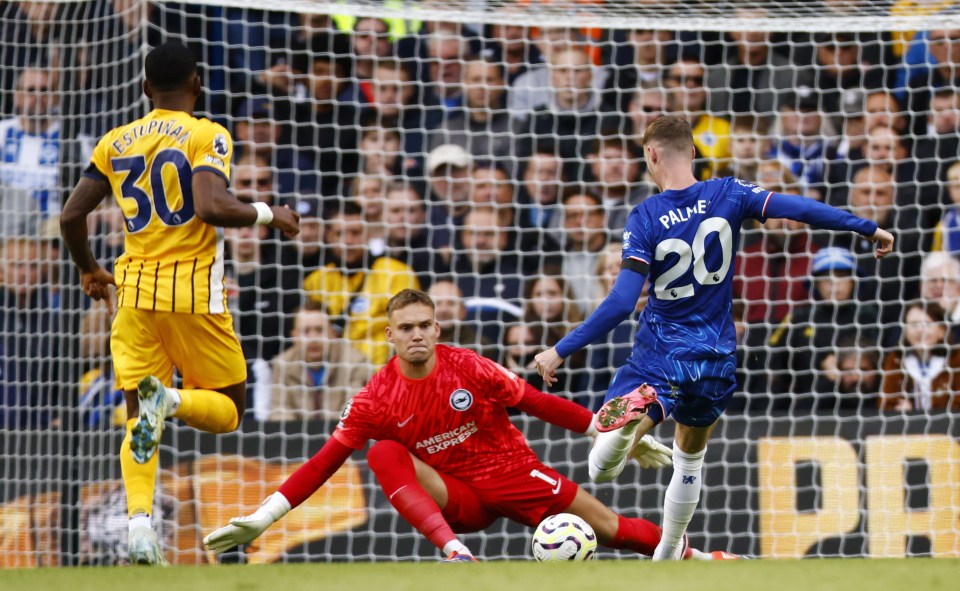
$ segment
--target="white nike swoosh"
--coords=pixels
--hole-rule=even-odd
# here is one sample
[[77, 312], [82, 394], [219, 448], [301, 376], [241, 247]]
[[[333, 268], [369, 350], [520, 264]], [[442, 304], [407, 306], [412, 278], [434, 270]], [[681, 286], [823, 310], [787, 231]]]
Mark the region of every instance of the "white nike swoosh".
[[407, 419], [401, 422], [398, 421], [397, 425], [399, 429], [400, 428], [404, 427], [406, 424], [410, 422], [415, 415], [410, 415]]
[[562, 481], [558, 480], [558, 481], [555, 488], [553, 490], [552, 488], [552, 493], [556, 495], [559, 491], [561, 487], [562, 483]]

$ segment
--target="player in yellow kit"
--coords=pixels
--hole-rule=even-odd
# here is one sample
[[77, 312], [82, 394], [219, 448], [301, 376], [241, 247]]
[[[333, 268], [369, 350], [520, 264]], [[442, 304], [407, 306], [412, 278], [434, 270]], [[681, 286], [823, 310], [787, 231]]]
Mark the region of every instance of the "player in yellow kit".
[[[154, 102], [154, 109], [143, 118], [112, 130], [101, 139], [83, 176], [63, 209], [60, 230], [79, 270], [83, 291], [94, 300], [110, 299], [109, 287], [116, 284], [118, 308], [110, 339], [117, 386], [124, 391], [128, 416], [120, 457], [130, 519], [130, 561], [141, 564], [164, 563], [158, 539], [150, 524], [160, 441], [166, 417], [177, 417], [193, 427], [218, 434], [235, 430], [244, 411], [246, 364], [226, 305], [222, 228], [266, 224], [294, 237], [298, 232], [298, 216], [287, 208], [241, 202], [228, 191], [233, 143], [227, 130], [218, 124], [190, 116], [201, 90], [194, 54], [183, 45], [173, 42], [155, 47], [146, 58], [144, 92]], [[87, 217], [110, 193], [116, 197], [125, 217], [125, 253], [117, 259], [113, 273], [99, 266], [91, 252], [87, 231]], [[174, 366], [183, 377], [183, 389], [171, 388]]]

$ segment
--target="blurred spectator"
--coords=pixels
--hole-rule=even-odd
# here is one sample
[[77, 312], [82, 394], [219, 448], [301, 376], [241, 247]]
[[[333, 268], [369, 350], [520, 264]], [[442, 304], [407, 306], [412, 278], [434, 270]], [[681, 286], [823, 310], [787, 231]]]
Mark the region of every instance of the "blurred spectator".
[[828, 145], [825, 138], [834, 136], [829, 123], [824, 121], [819, 110], [819, 99], [810, 88], [801, 88], [796, 95], [786, 95], [779, 109], [771, 155], [785, 165], [800, 182], [800, 189], [803, 194], [813, 196], [822, 201], [827, 197], [824, 185], [825, 161]]
[[327, 222], [324, 233], [324, 241], [329, 253], [329, 263], [305, 278], [303, 286], [308, 298], [319, 304], [330, 316], [338, 331], [378, 367], [388, 360], [390, 351], [385, 332], [387, 324], [386, 305], [390, 297], [404, 288], [420, 289], [420, 285], [414, 272], [407, 264], [386, 256], [372, 257], [368, 251], [368, 240], [360, 206], [351, 201], [346, 201], [324, 215]]
[[361, 162], [359, 169], [360, 174], [379, 175], [390, 177], [402, 173], [403, 157], [401, 150], [401, 139], [399, 131], [395, 128], [385, 128], [378, 126], [364, 127], [361, 134], [359, 146]]
[[[815, 53], [815, 62], [811, 71], [802, 71], [796, 86], [810, 85], [817, 100], [817, 107], [820, 112], [828, 114], [840, 114], [848, 93], [862, 93], [870, 90], [884, 88], [886, 84], [886, 71], [875, 51], [867, 51], [870, 34], [842, 32], [820, 33], [814, 35]], [[831, 121], [835, 127], [840, 121]]]
[[94, 302], [83, 315], [80, 326], [80, 356], [90, 368], [80, 377], [78, 407], [81, 414], [82, 425], [88, 429], [106, 429], [123, 425], [126, 418], [126, 407], [123, 392], [117, 386], [114, 379], [109, 343], [113, 316], [108, 309], [106, 302]]
[[464, 108], [448, 115], [439, 126], [431, 130], [429, 144], [431, 150], [443, 144], [454, 144], [462, 147], [475, 158], [499, 159], [508, 160], [512, 154], [512, 136], [511, 119], [505, 108], [505, 97], [506, 89], [501, 67], [497, 64], [480, 59], [472, 59], [464, 65]]
[[0, 117], [15, 113], [13, 90], [17, 84], [16, 80], [25, 68], [51, 65], [56, 61], [54, 54], [57, 48], [58, 12], [61, 6], [52, 2], [12, 1], [0, 4], [0, 36], [4, 41], [4, 49], [0, 55]]
[[954, 346], [944, 311], [938, 304], [931, 302], [915, 302], [906, 306], [903, 322], [903, 336], [899, 346], [885, 355], [883, 363], [882, 396], [879, 403], [880, 409], [888, 411], [928, 411], [948, 409], [955, 410], [960, 409], [960, 349]]
[[422, 196], [412, 184], [396, 179], [389, 186], [386, 195], [383, 218], [386, 230], [386, 256], [401, 261], [414, 270], [422, 287], [429, 287], [435, 272], [445, 264], [439, 259], [440, 253], [431, 247], [430, 237], [426, 223], [427, 208]]
[[[798, 73], [787, 58], [773, 51], [769, 32], [758, 31], [733, 31], [727, 34], [733, 42], [725, 47], [725, 56], [721, 63], [711, 66], [706, 73], [705, 87], [710, 91], [708, 112], [729, 114], [735, 123], [740, 114], [763, 117], [771, 116], [777, 111], [777, 97], [798, 85]], [[737, 7], [733, 10], [735, 16], [743, 19], [766, 18], [767, 11], [759, 8]]]
[[594, 275], [598, 263], [609, 241], [606, 220], [606, 214], [599, 197], [580, 188], [574, 186], [565, 195], [562, 202], [563, 210], [563, 234], [565, 241], [562, 252], [562, 269], [573, 290], [577, 304], [583, 312], [588, 312], [600, 295], [591, 279]]
[[300, 253], [294, 264], [305, 277], [322, 266], [323, 248], [322, 234], [323, 230], [323, 221], [320, 216], [322, 212], [322, 207], [319, 199], [311, 198], [299, 199], [295, 207], [300, 216], [300, 231], [295, 240]]
[[314, 194], [318, 190], [316, 173], [307, 157], [296, 152], [293, 147], [282, 143], [285, 133], [283, 121], [287, 119], [287, 115], [275, 112], [275, 103], [266, 97], [248, 99], [241, 103], [236, 112], [233, 127], [236, 152], [246, 153], [250, 152], [261, 158], [275, 170], [276, 187], [271, 187], [271, 191], [285, 197], [296, 193]]
[[[623, 64], [617, 63], [608, 79], [607, 90], [614, 90], [619, 97], [617, 101], [619, 111], [628, 111], [643, 89], [660, 87], [670, 63], [674, 61], [676, 54], [674, 40], [675, 36], [673, 32], [647, 29], [636, 29], [626, 33], [629, 42], [622, 44], [624, 51], [620, 52], [628, 55], [631, 59]], [[642, 126], [638, 132], [642, 133]]]
[[60, 212], [59, 170], [60, 128], [56, 115], [59, 93], [54, 89], [51, 72], [38, 68], [25, 68], [16, 80], [14, 103], [15, 116], [0, 122], [0, 136], [3, 157], [0, 163], [0, 236], [37, 236], [44, 219], [50, 216], [58, 216]]
[[[543, 58], [539, 49], [530, 39], [530, 29], [523, 25], [506, 23], [490, 24], [490, 36], [491, 46], [484, 52], [486, 58], [491, 62], [502, 66], [507, 84], [512, 86], [517, 78], [528, 70], [531, 66], [542, 63]], [[503, 10], [510, 10], [510, 5], [506, 5]]]
[[450, 247], [452, 235], [461, 225], [470, 208], [470, 173], [472, 166], [472, 157], [460, 146], [453, 144], [446, 144], [438, 147], [431, 151], [427, 158], [426, 165], [429, 183], [430, 205], [429, 218], [433, 233], [432, 245], [437, 248]]
[[383, 219], [383, 212], [386, 193], [389, 183], [388, 179], [379, 175], [360, 174], [354, 178], [351, 184], [350, 197], [362, 209], [363, 221], [367, 231], [369, 255], [374, 256], [379, 256], [383, 254], [386, 246], [385, 239], [385, 225]]
[[730, 167], [719, 172], [717, 176], [731, 176], [752, 182], [758, 182], [758, 169], [762, 161], [766, 159], [771, 150], [771, 143], [769, 133], [769, 125], [767, 119], [746, 114], [738, 114], [731, 126], [731, 154]]
[[0, 428], [7, 430], [45, 428], [54, 418], [55, 411], [63, 400], [58, 394], [62, 388], [58, 378], [60, 358], [57, 347], [59, 317], [52, 298], [48, 246], [42, 242], [33, 239], [17, 238], [3, 241], [0, 292], [0, 397]]
[[[267, 419], [273, 421], [338, 419], [350, 398], [363, 387], [373, 374], [369, 360], [346, 340], [337, 337], [327, 314], [313, 304], [309, 304], [296, 313], [291, 334], [292, 345], [271, 361], [271, 382]], [[257, 388], [258, 398], [267, 394], [264, 388]]]
[[[543, 64], [534, 65], [512, 82], [508, 96], [508, 109], [511, 116], [519, 122], [526, 122], [533, 111], [551, 101], [553, 96], [555, 62], [559, 63], [557, 55], [569, 51], [574, 51], [582, 54], [588, 65], [589, 59], [582, 49], [583, 35], [574, 28], [549, 27], [541, 29], [537, 45], [544, 60]], [[578, 84], [593, 89], [599, 95], [605, 87], [609, 74], [606, 69], [585, 66], [579, 69]]]
[[358, 81], [358, 89], [363, 101], [368, 102], [372, 100], [373, 94], [373, 86], [370, 81], [374, 78], [374, 70], [383, 58], [387, 58], [393, 54], [393, 46], [390, 38], [388, 24], [381, 19], [367, 16], [358, 18], [355, 23], [351, 37], [354, 58], [353, 63], [353, 77]]
[[[559, 341], [583, 321], [585, 314], [575, 302], [572, 289], [557, 267], [547, 267], [539, 274], [526, 279], [523, 292], [524, 310], [524, 322], [535, 334], [541, 336], [538, 344], [542, 350], [555, 346]], [[554, 392], [574, 398], [583, 390], [583, 385], [587, 382], [584, 367], [586, 352], [582, 351], [566, 359], [556, 375], [559, 381], [549, 388]], [[542, 379], [534, 387], [543, 388]]]
[[563, 172], [561, 160], [552, 144], [542, 143], [522, 162], [519, 176], [521, 183], [521, 210], [519, 216], [518, 225], [523, 228], [544, 229], [554, 229], [560, 227], [560, 207], [559, 200], [561, 191], [566, 179]]
[[897, 241], [893, 254], [878, 261], [874, 255], [874, 244], [867, 239], [855, 234], [830, 236], [829, 243], [853, 251], [865, 278], [861, 283], [861, 297], [868, 300], [880, 301], [881, 324], [894, 325], [901, 316], [900, 302], [915, 298], [917, 293], [917, 279], [919, 275], [921, 251], [920, 245], [921, 233], [918, 223], [917, 206], [893, 206], [899, 201], [896, 194], [898, 189], [889, 173], [879, 168], [867, 167], [861, 169], [854, 174], [848, 202], [849, 209], [854, 214], [874, 221], [895, 233]]
[[938, 88], [956, 88], [960, 81], [960, 29], [949, 30], [939, 29], [930, 31], [925, 34], [929, 53], [934, 61], [933, 67], [918, 73], [907, 81], [907, 90], [904, 103], [910, 113], [920, 116], [915, 123], [914, 131], [924, 133], [924, 116], [930, 109], [932, 98]]
[[584, 180], [586, 172], [582, 163], [585, 156], [585, 149], [604, 127], [620, 128], [620, 118], [607, 112], [601, 100], [601, 94], [592, 86], [593, 68], [587, 55], [581, 49], [569, 48], [552, 53], [549, 69], [550, 79], [548, 99], [531, 113], [529, 119], [517, 124], [517, 137], [515, 150], [518, 158], [523, 159], [540, 150], [540, 145], [544, 143], [552, 145], [562, 160], [564, 175], [569, 179]]
[[466, 215], [457, 237], [458, 248], [452, 253], [450, 268], [455, 281], [463, 293], [469, 318], [481, 323], [483, 334], [492, 342], [502, 342], [501, 328], [506, 321], [517, 319], [521, 314], [520, 300], [521, 280], [518, 254], [510, 245], [511, 229], [502, 225], [496, 209], [488, 205], [476, 205]]
[[945, 312], [946, 318], [953, 328], [954, 335], [958, 332], [957, 328], [960, 324], [960, 279], [960, 261], [945, 252], [933, 252], [926, 255], [923, 260], [920, 271], [920, 298], [924, 301], [938, 304]]
[[946, 188], [952, 205], [937, 224], [934, 230], [932, 252], [943, 251], [956, 257], [960, 257], [960, 161], [954, 161], [947, 170], [946, 181]]
[[625, 227], [627, 217], [632, 209], [648, 197], [658, 192], [656, 186], [642, 181], [640, 177], [641, 170], [640, 163], [643, 159], [643, 153], [631, 142], [621, 135], [616, 135], [616, 129], [594, 140], [587, 153], [587, 157], [594, 184], [594, 192], [601, 196], [603, 206], [606, 210], [607, 228], [614, 234], [619, 233]]
[[932, 96], [925, 133], [914, 144], [913, 156], [917, 159], [918, 170], [917, 177], [921, 182], [935, 182], [944, 179], [946, 175], [946, 168], [952, 164], [960, 153], [960, 96], [954, 87], [943, 87], [936, 90]]
[[695, 173], [701, 180], [713, 177], [716, 171], [728, 165], [730, 154], [730, 122], [707, 112], [707, 93], [704, 87], [705, 70], [699, 59], [683, 57], [671, 66], [664, 82], [668, 93], [668, 107], [671, 113], [686, 118], [693, 128], [694, 143], [697, 153]]
[[[648, 124], [668, 111], [667, 96], [659, 79], [652, 81], [641, 81], [632, 93], [632, 97], [626, 110], [627, 116], [632, 128], [629, 138], [633, 143], [638, 152], [642, 155], [642, 139]], [[641, 157], [640, 167], [645, 171], [645, 163]]]
[[480, 334], [472, 323], [467, 322], [467, 311], [461, 290], [455, 282], [447, 278], [442, 278], [432, 283], [428, 292], [435, 305], [435, 318], [441, 329], [440, 336], [438, 342], [452, 345], [472, 350], [483, 356], [495, 361], [499, 359], [496, 345]]
[[497, 209], [503, 225], [508, 226], [514, 226], [516, 215], [514, 204], [516, 190], [511, 179], [502, 166], [497, 165], [491, 161], [478, 163], [472, 171], [472, 179], [471, 202], [475, 204], [493, 204]]
[[430, 33], [427, 41], [429, 82], [425, 89], [429, 97], [428, 101], [438, 105], [447, 110], [459, 108], [463, 105], [463, 61], [471, 57], [471, 46], [458, 29], [440, 28]]
[[412, 82], [409, 70], [397, 59], [381, 59], [376, 64], [373, 74], [371, 100], [367, 103], [360, 124], [365, 127], [378, 127], [388, 130], [394, 130], [400, 134], [400, 147], [401, 157], [394, 170], [412, 168], [422, 161], [426, 145], [425, 138], [426, 131], [439, 125], [443, 115], [431, 97], [420, 92], [420, 87]]
[[252, 203], [261, 202], [271, 205], [279, 204], [275, 194], [276, 188], [274, 180], [273, 170], [265, 158], [250, 151], [240, 156], [232, 163], [231, 178], [231, 186], [235, 195], [241, 200]]
[[878, 342], [877, 320], [879, 313], [873, 304], [857, 299], [856, 294], [857, 276], [861, 274], [852, 252], [841, 248], [823, 248], [814, 256], [810, 272], [813, 289], [814, 301], [810, 304], [799, 306], [786, 316], [770, 337], [768, 344], [771, 348], [771, 366], [775, 371], [769, 392], [791, 393], [791, 400], [775, 399], [776, 407], [797, 410], [811, 409], [834, 410], [834, 393], [836, 384], [827, 374], [835, 374], [840, 343], [851, 339], [861, 344], [875, 346]]
[[297, 104], [294, 116], [295, 124], [293, 135], [295, 143], [320, 176], [320, 194], [328, 198], [343, 196], [346, 191], [346, 182], [358, 169], [358, 141], [356, 130], [359, 114], [356, 103], [342, 101], [337, 98], [349, 83], [351, 70], [349, 55], [349, 40], [339, 34], [313, 36], [310, 56], [297, 68], [307, 72], [308, 99]]
[[270, 229], [263, 225], [225, 229], [229, 253], [228, 294], [232, 291], [237, 300], [233, 311], [245, 359], [249, 362], [272, 359], [282, 348], [282, 339], [289, 329], [290, 314], [301, 305], [300, 278], [297, 268], [280, 266], [275, 255], [275, 246], [266, 241]]
[[876, 342], [871, 342], [869, 338], [857, 340], [852, 337], [846, 337], [838, 343], [835, 356], [826, 358], [824, 373], [818, 377], [818, 391], [820, 395], [818, 402], [818, 408], [821, 412], [834, 413], [838, 411], [858, 411], [858, 414], [871, 413], [875, 408], [878, 401], [881, 386], [880, 355]]

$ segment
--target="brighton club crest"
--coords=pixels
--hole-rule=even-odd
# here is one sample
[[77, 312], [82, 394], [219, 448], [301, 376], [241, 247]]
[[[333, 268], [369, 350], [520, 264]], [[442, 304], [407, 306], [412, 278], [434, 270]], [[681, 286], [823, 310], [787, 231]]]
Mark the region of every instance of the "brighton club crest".
[[453, 409], [461, 412], [465, 411], [471, 407], [473, 402], [473, 396], [471, 392], [465, 389], [456, 389], [450, 396], [450, 404]]

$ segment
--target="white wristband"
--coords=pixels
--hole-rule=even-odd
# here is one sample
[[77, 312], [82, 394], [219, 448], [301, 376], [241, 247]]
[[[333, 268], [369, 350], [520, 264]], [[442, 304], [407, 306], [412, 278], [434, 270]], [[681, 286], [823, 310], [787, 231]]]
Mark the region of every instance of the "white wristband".
[[254, 514], [258, 517], [268, 517], [274, 522], [278, 520], [291, 510], [291, 505], [284, 495], [279, 492], [275, 492], [264, 500], [261, 505]]
[[266, 225], [271, 223], [274, 219], [274, 215], [269, 205], [262, 202], [256, 202], [251, 205], [257, 210], [257, 218], [255, 223], [261, 225]]

